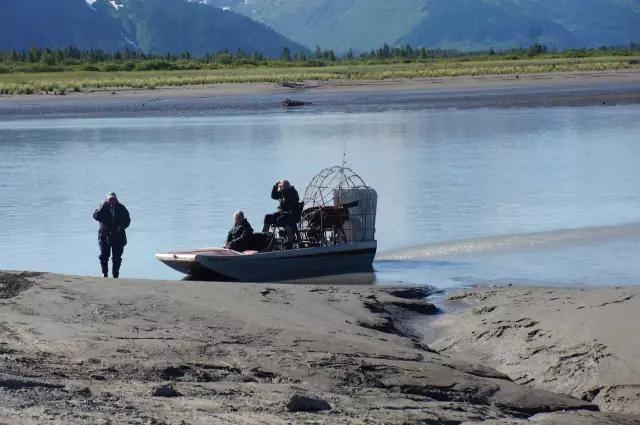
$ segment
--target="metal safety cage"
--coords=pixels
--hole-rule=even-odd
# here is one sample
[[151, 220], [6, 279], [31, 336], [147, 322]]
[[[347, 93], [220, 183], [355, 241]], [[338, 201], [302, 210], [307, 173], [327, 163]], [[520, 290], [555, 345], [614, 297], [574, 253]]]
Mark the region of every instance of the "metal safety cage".
[[366, 185], [363, 179], [351, 169], [343, 166], [333, 166], [322, 170], [312, 178], [304, 193], [301, 220], [298, 226], [304, 246], [322, 246], [375, 240], [375, 225], [377, 202], [377, 195], [374, 189]]

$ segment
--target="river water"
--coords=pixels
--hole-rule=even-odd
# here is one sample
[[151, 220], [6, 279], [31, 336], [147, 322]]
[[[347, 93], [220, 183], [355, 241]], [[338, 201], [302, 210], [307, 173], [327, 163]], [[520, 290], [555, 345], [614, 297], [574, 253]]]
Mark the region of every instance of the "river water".
[[114, 190], [133, 215], [122, 271], [123, 277], [180, 279], [179, 275], [154, 259], [154, 252], [222, 244], [235, 209], [242, 208], [255, 228], [260, 228], [263, 215], [276, 207], [269, 195], [273, 182], [287, 177], [301, 193], [314, 174], [325, 167], [341, 163], [345, 152], [347, 164], [379, 193], [377, 235], [380, 255], [374, 265], [376, 282], [399, 281], [448, 287], [498, 281], [518, 284], [605, 285], [640, 284], [640, 106], [602, 107], [395, 111], [345, 113], [275, 112], [270, 113], [131, 118], [88, 118], [0, 121], [0, 269], [18, 269], [98, 275], [97, 224], [90, 215], [107, 192]]

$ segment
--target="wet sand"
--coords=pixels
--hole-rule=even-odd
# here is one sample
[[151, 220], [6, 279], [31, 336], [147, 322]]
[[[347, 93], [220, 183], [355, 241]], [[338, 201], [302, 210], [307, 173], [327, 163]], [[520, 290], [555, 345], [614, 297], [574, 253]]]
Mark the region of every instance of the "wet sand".
[[259, 113], [279, 111], [281, 102], [287, 98], [311, 102], [313, 105], [295, 109], [312, 112], [347, 112], [436, 108], [521, 107], [583, 106], [598, 105], [620, 105], [640, 103], [640, 70], [623, 70], [602, 72], [578, 72], [491, 76], [369, 81], [311, 81], [288, 87], [278, 84], [256, 83], [164, 88], [149, 90], [105, 90], [70, 93], [64, 96], [38, 95], [0, 96], [0, 119], [40, 118], [47, 117], [87, 117], [230, 113]]
[[640, 287], [623, 287], [583, 289], [503, 287], [466, 292], [461, 291], [450, 296], [448, 301], [452, 307], [464, 309], [454, 314], [442, 316], [432, 323], [433, 332], [439, 336], [430, 340], [431, 347], [445, 354], [479, 361], [506, 374], [517, 383], [541, 389], [567, 394], [596, 404], [604, 411], [640, 414], [640, 333], [637, 326], [640, 309]]
[[[433, 316], [438, 309], [423, 298], [431, 293], [431, 288], [413, 289], [355, 286], [313, 286], [122, 280], [34, 273], [0, 272], [0, 364], [0, 423], [152, 423], [156, 424], [241, 423], [390, 424], [489, 423], [498, 424], [555, 423], [640, 424], [640, 417], [623, 413], [602, 413], [594, 403], [516, 383], [509, 376], [473, 358], [462, 360], [441, 344], [431, 347], [423, 342], [425, 321], [457, 316]], [[580, 357], [571, 357], [571, 364], [582, 361]], [[625, 303], [613, 303], [611, 308], [618, 309]], [[458, 321], [449, 329], [458, 329]]]

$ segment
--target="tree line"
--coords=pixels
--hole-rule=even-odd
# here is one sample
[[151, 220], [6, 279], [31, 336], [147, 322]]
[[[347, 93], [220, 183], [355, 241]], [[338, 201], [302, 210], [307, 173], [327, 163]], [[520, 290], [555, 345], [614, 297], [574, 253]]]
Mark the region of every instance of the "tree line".
[[279, 58], [269, 58], [257, 51], [247, 52], [239, 49], [234, 52], [226, 50], [195, 57], [188, 52], [177, 54], [151, 54], [136, 50], [127, 49], [112, 52], [95, 49], [82, 50], [75, 47], [59, 49], [38, 48], [34, 47], [27, 50], [0, 51], [0, 72], [49, 72], [73, 70], [96, 71], [133, 71], [201, 69], [235, 66], [326, 66], [339, 63], [360, 63], [364, 64], [429, 61], [443, 59], [489, 59], [493, 58], [516, 59], [551, 54], [563, 57], [582, 57], [608, 54], [615, 55], [631, 55], [640, 51], [640, 43], [631, 42], [628, 46], [602, 47], [590, 49], [567, 50], [558, 52], [542, 44], [535, 44], [525, 48], [516, 48], [505, 50], [490, 49], [478, 51], [463, 51], [455, 49], [431, 49], [423, 47], [415, 48], [409, 45], [399, 46], [391, 46], [386, 43], [379, 48], [357, 53], [351, 50], [339, 55], [331, 49], [323, 49], [318, 45], [314, 51], [306, 53], [301, 51], [293, 53], [288, 47], [284, 47]]

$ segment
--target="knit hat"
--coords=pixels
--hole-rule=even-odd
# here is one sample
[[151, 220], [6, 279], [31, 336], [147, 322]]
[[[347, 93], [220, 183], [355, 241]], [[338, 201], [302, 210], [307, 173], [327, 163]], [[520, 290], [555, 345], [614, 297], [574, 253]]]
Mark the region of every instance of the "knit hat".
[[116, 193], [114, 192], [109, 192], [106, 196], [106, 198], [107, 200], [111, 198], [113, 198], [117, 199]]

